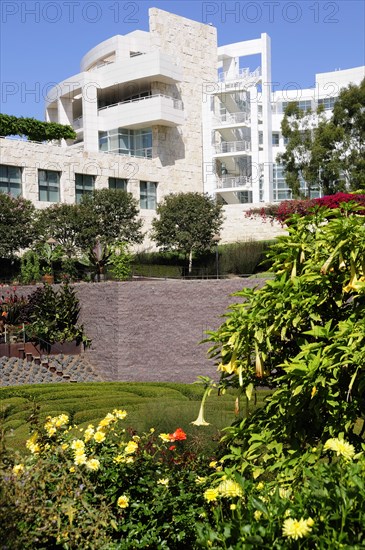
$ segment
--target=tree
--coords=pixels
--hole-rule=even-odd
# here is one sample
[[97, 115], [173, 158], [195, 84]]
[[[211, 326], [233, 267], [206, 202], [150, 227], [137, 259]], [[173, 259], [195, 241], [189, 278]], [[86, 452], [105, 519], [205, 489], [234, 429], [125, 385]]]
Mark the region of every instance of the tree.
[[71, 126], [52, 122], [45, 122], [32, 118], [17, 117], [10, 115], [0, 114], [0, 136], [9, 136], [13, 135], [26, 136], [29, 140], [39, 142], [62, 139], [76, 139], [76, 134]]
[[175, 250], [183, 253], [188, 257], [189, 269], [189, 275], [192, 270], [193, 253], [200, 252], [212, 247], [214, 243], [213, 237], [218, 234], [223, 222], [222, 206], [216, 203], [215, 200], [206, 195], [195, 192], [168, 194], [157, 207], [157, 213], [160, 218], [155, 218], [152, 222], [153, 229], [151, 234], [157, 245], [164, 250]]
[[277, 161], [283, 164], [285, 172], [285, 178], [295, 197], [300, 197], [300, 176], [307, 182], [309, 192], [313, 185], [320, 186], [324, 194], [331, 194], [341, 191], [362, 189], [365, 185], [365, 78], [359, 86], [350, 84], [347, 88], [342, 89], [334, 105], [333, 113], [329, 120], [324, 116], [323, 106], [319, 106], [315, 114], [310, 110], [304, 112], [300, 110], [298, 104], [294, 102], [287, 106], [281, 126], [283, 136], [288, 139], [286, 151], [277, 157]]
[[365, 381], [365, 229], [362, 207], [354, 203], [341, 203], [340, 208], [328, 209], [322, 208], [307, 216], [294, 215], [289, 219], [287, 236], [281, 236], [271, 250], [275, 277], [259, 289], [246, 289], [238, 294], [241, 302], [232, 306], [225, 322], [216, 332], [211, 333], [209, 339], [213, 344], [210, 354], [218, 359], [218, 369], [221, 373], [220, 388], [237, 387], [251, 400], [255, 385], [263, 384], [277, 388], [263, 408], [236, 422], [230, 430], [232, 456], [239, 461], [242, 469], [264, 468], [267, 472], [294, 464], [294, 458], [329, 437], [344, 433], [349, 440], [360, 447], [363, 440], [365, 407], [364, 395]]
[[16, 252], [28, 247], [33, 243], [37, 236], [37, 232], [33, 220], [35, 213], [35, 208], [31, 202], [21, 197], [15, 198], [0, 192], [0, 257], [9, 258], [13, 257]]
[[82, 224], [79, 231], [78, 238], [79, 245], [84, 248], [87, 247], [94, 247], [97, 240], [104, 245], [109, 245], [119, 241], [130, 244], [135, 244], [143, 242], [143, 235], [141, 231], [143, 221], [138, 218], [139, 214], [139, 210], [138, 205], [132, 194], [122, 190], [106, 189], [102, 189], [83, 196], [79, 209]]
[[79, 206], [74, 204], [61, 203], [57, 203], [39, 211], [37, 217], [37, 226], [40, 237], [43, 242], [47, 241], [50, 237], [56, 240], [59, 245], [61, 245], [67, 257], [71, 258], [78, 254], [79, 244], [78, 234], [82, 230], [83, 222]]

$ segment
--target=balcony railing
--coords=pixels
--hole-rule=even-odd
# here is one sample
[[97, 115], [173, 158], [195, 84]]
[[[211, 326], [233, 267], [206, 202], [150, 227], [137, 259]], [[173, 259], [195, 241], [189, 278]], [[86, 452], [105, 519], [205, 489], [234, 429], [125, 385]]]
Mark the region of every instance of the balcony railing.
[[81, 116], [73, 120], [73, 128], [75, 129], [79, 129], [83, 127], [83, 117]]
[[220, 125], [227, 125], [231, 124], [248, 123], [250, 122], [250, 114], [245, 112], [235, 112], [233, 113], [226, 113], [226, 114], [219, 117], [215, 117], [215, 122]]
[[241, 68], [237, 73], [233, 74], [229, 72], [225, 72], [219, 73], [218, 78], [218, 82], [227, 82], [240, 80], [244, 80], [254, 78], [258, 78], [261, 74], [261, 67], [258, 67], [254, 72], [250, 72], [249, 68]]
[[127, 151], [123, 149], [118, 148], [106, 151], [101, 151], [99, 152], [110, 154], [114, 154], [123, 156], [127, 156], [137, 158], [143, 158], [152, 159], [152, 147], [147, 147], [149, 148], [144, 148], [135, 150]]
[[251, 150], [251, 143], [247, 141], [233, 141], [229, 142], [225, 141], [220, 142], [222, 143], [215, 145], [216, 153], [225, 153], [246, 152], [250, 152]]
[[231, 188], [244, 187], [247, 189], [252, 189], [252, 178], [248, 176], [232, 176], [228, 175], [226, 176], [222, 176], [221, 178], [217, 178], [217, 189], [227, 188]]
[[183, 110], [183, 103], [181, 100], [173, 98], [173, 97], [162, 94], [156, 94], [147, 96], [143, 97], [139, 97], [134, 99], [131, 99], [112, 104], [98, 109], [98, 112], [115, 107], [121, 105], [138, 102], [143, 101], [147, 101], [157, 97], [164, 98], [171, 100], [174, 109]]

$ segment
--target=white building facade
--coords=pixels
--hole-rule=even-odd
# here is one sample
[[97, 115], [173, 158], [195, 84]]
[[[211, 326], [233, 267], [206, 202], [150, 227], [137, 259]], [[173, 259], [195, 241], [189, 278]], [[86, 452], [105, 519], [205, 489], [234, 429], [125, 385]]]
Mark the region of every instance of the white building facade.
[[[286, 103], [295, 100], [303, 110], [322, 102], [329, 113], [340, 90], [351, 82], [359, 84], [365, 75], [365, 67], [316, 75], [316, 89], [272, 91], [270, 37], [264, 33], [258, 39], [217, 47], [217, 36], [215, 28], [152, 7], [149, 11], [149, 32], [135, 31], [123, 36], [115, 36], [99, 44], [85, 55], [81, 62], [80, 72], [60, 83], [49, 93], [46, 108], [46, 120], [71, 125], [77, 133], [77, 140], [55, 144], [40, 144], [1, 138], [1, 159], [0, 190], [25, 197], [41, 208], [56, 202], [79, 202], [83, 194], [107, 187], [128, 190], [138, 201], [147, 232], [157, 204], [167, 193], [194, 191], [209, 193], [224, 204], [226, 219], [221, 236], [223, 242], [254, 238], [270, 238], [281, 232], [280, 227], [264, 227], [244, 218], [244, 211], [255, 205], [287, 199], [291, 196], [276, 160], [277, 154], [286, 148], [279, 128]], [[260, 67], [245, 67], [245, 57], [259, 54], [261, 60]], [[147, 236], [143, 248], [153, 247]]]

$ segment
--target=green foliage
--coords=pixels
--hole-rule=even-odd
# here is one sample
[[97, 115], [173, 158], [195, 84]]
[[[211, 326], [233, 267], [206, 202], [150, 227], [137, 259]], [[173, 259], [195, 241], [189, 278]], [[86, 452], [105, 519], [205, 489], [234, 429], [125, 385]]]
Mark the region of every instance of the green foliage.
[[27, 331], [28, 337], [38, 339], [42, 345], [75, 340], [79, 343], [82, 341], [86, 344], [89, 342], [84, 333], [83, 325], [79, 325], [78, 321], [80, 310], [79, 302], [74, 289], [71, 288], [68, 283], [61, 285], [58, 291], [55, 291], [51, 285], [45, 285], [35, 290], [29, 297], [23, 321], [28, 322]]
[[278, 161], [284, 165], [286, 180], [293, 192], [295, 198], [300, 197], [300, 175], [307, 182], [310, 196], [310, 188], [314, 186], [320, 186], [324, 194], [332, 194], [340, 191], [361, 189], [364, 185], [365, 161], [365, 78], [359, 86], [351, 84], [346, 88], [342, 89], [335, 103], [333, 113], [329, 120], [324, 116], [323, 107], [319, 107], [316, 113], [310, 111], [304, 112], [300, 110], [297, 103], [293, 102], [288, 105], [281, 126], [283, 136], [288, 139], [286, 151], [278, 156]]
[[112, 275], [114, 279], [121, 281], [129, 279], [131, 276], [131, 266], [132, 256], [128, 252], [124, 243], [122, 242], [116, 242], [111, 248], [111, 254], [108, 260], [108, 270]]
[[12, 135], [25, 136], [30, 140], [40, 142], [52, 140], [67, 139], [76, 139], [76, 134], [72, 127], [68, 125], [64, 125], [52, 122], [44, 122], [31, 118], [17, 117], [0, 113], [0, 136], [10, 136]]
[[183, 253], [189, 257], [189, 274], [191, 271], [193, 253], [201, 252], [210, 248], [214, 245], [213, 237], [218, 234], [223, 222], [222, 206], [218, 204], [209, 196], [198, 193], [191, 192], [189, 193], [169, 194], [157, 205], [157, 217], [152, 222], [152, 237], [163, 250], [175, 250]]
[[41, 276], [39, 260], [38, 254], [31, 250], [29, 250], [23, 254], [21, 258], [21, 282], [24, 284], [29, 284], [36, 281], [39, 281]]
[[329, 210], [323, 209], [303, 218], [296, 214], [290, 219], [288, 236], [280, 237], [269, 253], [273, 260], [274, 279], [258, 290], [247, 289], [237, 294], [245, 302], [233, 305], [225, 323], [208, 338], [214, 345], [210, 353], [219, 359], [222, 389], [234, 385], [251, 398], [254, 386], [261, 383], [270, 384], [277, 388], [263, 409], [228, 429], [226, 438], [232, 445], [232, 456], [243, 469], [265, 465], [267, 471], [279, 469], [291, 458], [325, 437], [344, 432], [351, 442], [358, 444], [361, 437], [355, 429], [359, 422], [364, 431], [365, 406], [363, 396], [365, 385], [364, 361], [365, 357], [365, 231], [364, 216], [356, 214], [358, 207], [348, 202], [339, 209]]
[[35, 208], [32, 202], [21, 197], [14, 198], [4, 193], [0, 193], [0, 257], [7, 258], [11, 258], [18, 251], [26, 248], [30, 246], [36, 238], [37, 234], [33, 221], [35, 213]]
[[95, 246], [95, 242], [99, 241], [104, 245], [108, 245], [113, 244], [118, 241], [128, 244], [134, 244], [141, 243], [143, 239], [141, 231], [142, 221], [139, 217], [139, 210], [138, 205], [132, 194], [122, 190], [107, 189], [95, 190], [92, 194], [84, 194], [80, 205], [81, 225], [78, 232], [78, 242], [80, 247], [85, 248]]
[[274, 478], [265, 482], [243, 477], [227, 467], [224, 472], [218, 473], [213, 487], [217, 487], [223, 476], [233, 479], [242, 489], [243, 499], [233, 495], [226, 497], [219, 496], [211, 502], [209, 518], [198, 525], [198, 542], [200, 548], [226, 549], [239, 550], [306, 548], [317, 548], [323, 550], [332, 550], [339, 548], [350, 550], [360, 550], [364, 548], [365, 540], [363, 527], [365, 519], [365, 489], [364, 476], [365, 460], [364, 451], [348, 461], [342, 456], [325, 453], [322, 447], [309, 451], [302, 459], [300, 466], [293, 476], [293, 468], [284, 470]]
[[46, 241], [51, 237], [61, 246], [66, 256], [71, 258], [77, 254], [79, 249], [78, 233], [85, 224], [89, 225], [88, 220], [83, 217], [78, 204], [57, 203], [50, 206], [37, 212], [37, 226], [41, 241]]

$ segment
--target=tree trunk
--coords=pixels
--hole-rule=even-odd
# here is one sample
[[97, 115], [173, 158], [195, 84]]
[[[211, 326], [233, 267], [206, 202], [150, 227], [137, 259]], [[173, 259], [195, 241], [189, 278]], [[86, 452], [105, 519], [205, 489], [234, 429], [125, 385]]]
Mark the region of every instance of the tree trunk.
[[192, 249], [191, 249], [189, 253], [189, 264], [188, 271], [190, 277], [192, 270], [192, 268], [193, 251]]

